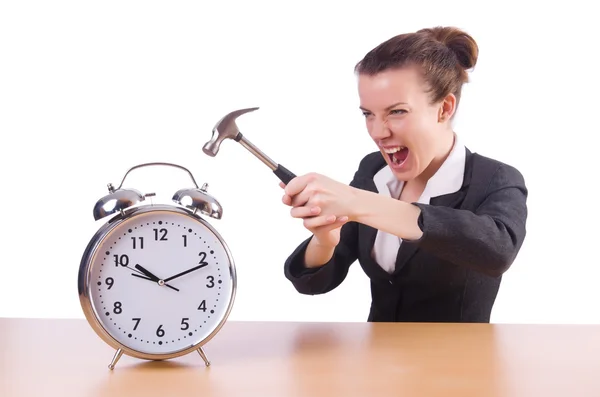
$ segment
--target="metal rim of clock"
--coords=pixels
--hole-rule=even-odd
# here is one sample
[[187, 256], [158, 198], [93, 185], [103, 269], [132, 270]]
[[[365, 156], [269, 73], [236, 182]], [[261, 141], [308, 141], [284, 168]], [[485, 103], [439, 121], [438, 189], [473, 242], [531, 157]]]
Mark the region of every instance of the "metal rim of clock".
[[192, 210], [194, 214], [199, 211], [203, 214], [216, 219], [221, 219], [223, 212], [221, 204], [213, 197], [207, 193], [208, 184], [204, 183], [200, 189], [193, 175], [187, 168], [177, 164], [166, 162], [150, 162], [136, 165], [132, 167], [126, 172], [117, 189], [115, 189], [111, 182], [107, 185], [109, 194], [99, 199], [94, 206], [93, 213], [94, 219], [97, 220], [119, 213], [123, 214], [123, 211], [144, 201], [148, 197], [155, 196], [155, 193], [149, 193], [143, 194], [138, 190], [131, 188], [123, 188], [124, 181], [131, 171], [141, 168], [151, 166], [170, 166], [185, 171], [189, 175], [195, 187], [179, 189], [171, 198], [176, 203]]
[[[205, 220], [188, 209], [167, 205], [154, 205], [134, 208], [104, 224], [92, 237], [83, 255], [80, 266], [78, 280], [79, 300], [85, 316], [92, 328], [103, 341], [113, 348], [135, 358], [160, 361], [180, 357], [200, 349], [207, 343], [219, 332], [226, 322], [230, 314], [234, 304], [237, 288], [237, 276], [235, 263], [230, 248], [217, 230]], [[94, 262], [101, 244], [115, 232], [122, 223], [129, 221], [139, 215], [159, 212], [165, 211], [187, 216], [198, 222], [209, 230], [223, 247], [228, 258], [229, 276], [231, 280], [231, 289], [228, 299], [227, 307], [219, 322], [205, 338], [185, 349], [171, 353], [159, 354], [146, 353], [130, 348], [116, 340], [104, 327], [92, 303], [90, 295], [93, 284], [91, 280], [91, 266]]]

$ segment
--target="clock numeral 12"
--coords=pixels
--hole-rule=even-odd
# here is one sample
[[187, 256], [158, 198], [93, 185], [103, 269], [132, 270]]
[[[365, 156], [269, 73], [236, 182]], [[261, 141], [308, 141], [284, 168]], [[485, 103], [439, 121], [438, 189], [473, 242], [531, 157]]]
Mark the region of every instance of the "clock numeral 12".
[[[168, 233], [167, 229], [163, 228], [159, 229], [161, 230], [155, 228], [154, 230], [153, 228], [155, 240], [158, 241], [158, 240], [163, 241], [167, 241], [167, 233]], [[161, 233], [161, 234], [159, 238], [159, 233]]]

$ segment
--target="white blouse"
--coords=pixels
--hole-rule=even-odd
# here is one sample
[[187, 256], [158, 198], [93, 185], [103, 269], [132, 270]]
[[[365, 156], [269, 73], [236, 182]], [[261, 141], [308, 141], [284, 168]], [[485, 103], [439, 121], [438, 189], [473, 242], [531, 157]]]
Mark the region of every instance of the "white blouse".
[[[452, 149], [449, 155], [445, 161], [435, 174], [431, 177], [418, 201], [419, 203], [430, 204], [430, 198], [457, 192], [461, 187], [463, 182], [466, 156], [466, 149], [455, 134], [455, 141]], [[398, 237], [382, 231], [378, 231], [372, 253], [373, 259], [385, 270], [389, 273], [393, 273], [398, 252], [402, 240]], [[379, 193], [396, 199], [400, 197], [404, 183], [396, 178], [389, 166], [387, 165], [374, 176], [374, 181]]]

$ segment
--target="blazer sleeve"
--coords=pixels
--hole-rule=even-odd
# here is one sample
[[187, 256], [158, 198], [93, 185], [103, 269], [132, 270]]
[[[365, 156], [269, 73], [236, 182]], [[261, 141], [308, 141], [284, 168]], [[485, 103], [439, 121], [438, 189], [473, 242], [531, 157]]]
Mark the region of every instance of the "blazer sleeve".
[[528, 193], [523, 176], [516, 168], [502, 163], [494, 173], [484, 194], [484, 199], [474, 212], [473, 211], [416, 203], [412, 203], [420, 208], [419, 225], [423, 233], [420, 239], [404, 242], [414, 244], [440, 258], [460, 266], [464, 266], [494, 277], [499, 277], [512, 265], [524, 241], [526, 233], [527, 206], [526, 202]]
[[326, 293], [334, 289], [341, 284], [348, 274], [349, 268], [356, 260], [358, 255], [357, 236], [357, 225], [353, 222], [348, 222], [342, 226], [340, 233], [340, 243], [336, 246], [332, 258], [323, 266], [316, 268], [306, 268], [304, 259], [307, 246], [310, 241], [312, 236], [307, 239], [300, 244], [287, 259], [284, 266], [284, 272], [287, 279], [289, 279], [298, 292], [309, 295], [322, 294]]
[[[324, 294], [336, 288], [343, 282], [347, 275], [350, 267], [358, 258], [358, 225], [354, 222], [348, 222], [342, 226], [340, 233], [340, 243], [336, 246], [332, 258], [323, 266], [316, 268], [306, 268], [304, 259], [306, 250], [312, 236], [301, 243], [286, 260], [284, 266], [284, 273], [286, 277], [300, 293], [309, 295]], [[361, 162], [358, 169], [350, 183], [353, 187], [360, 188], [365, 181], [365, 168], [372, 167], [378, 153], [365, 157]]]

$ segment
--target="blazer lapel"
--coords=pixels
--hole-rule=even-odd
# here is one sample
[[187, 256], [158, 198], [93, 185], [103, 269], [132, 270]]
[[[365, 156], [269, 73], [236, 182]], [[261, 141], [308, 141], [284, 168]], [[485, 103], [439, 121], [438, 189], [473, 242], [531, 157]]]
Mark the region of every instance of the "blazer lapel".
[[398, 251], [394, 270], [393, 275], [397, 275], [402, 269], [409, 261], [418, 249], [418, 244], [414, 244], [410, 243], [402, 242]]
[[[464, 178], [462, 186], [460, 190], [454, 193], [433, 197], [430, 200], [429, 205], [436, 206], [440, 206], [452, 208], [459, 208], [462, 204], [466, 196], [471, 177], [471, 160], [472, 158], [470, 150], [466, 149], [466, 158]], [[410, 260], [418, 249], [419, 244], [405, 243], [403, 242], [399, 249], [393, 274], [397, 275]]]
[[430, 201], [430, 205], [435, 206], [440, 206], [454, 208], [459, 208], [466, 196], [466, 190], [464, 186], [457, 192], [450, 194], [434, 197], [432, 197]]
[[[402, 242], [398, 252], [395, 265], [395, 269], [392, 275], [397, 275], [411, 259], [419, 248], [418, 244]], [[451, 194], [431, 198], [430, 205], [441, 206], [453, 208], [457, 208], [460, 206], [466, 195], [464, 188], [459, 191]]]
[[[397, 275], [415, 254], [418, 250], [419, 244], [406, 243], [402, 242], [397, 254], [394, 272], [390, 275], [374, 261], [371, 254], [375, 241], [378, 230], [368, 225], [358, 224], [359, 241], [365, 242], [359, 245], [361, 257], [372, 272], [384, 278], [389, 278]], [[466, 164], [463, 184], [460, 190], [454, 193], [430, 198], [430, 205], [447, 207], [452, 208], [459, 208], [464, 200], [470, 183], [472, 153], [466, 148]], [[361, 187], [367, 190], [377, 193], [378, 191], [372, 179], [363, 182]]]

